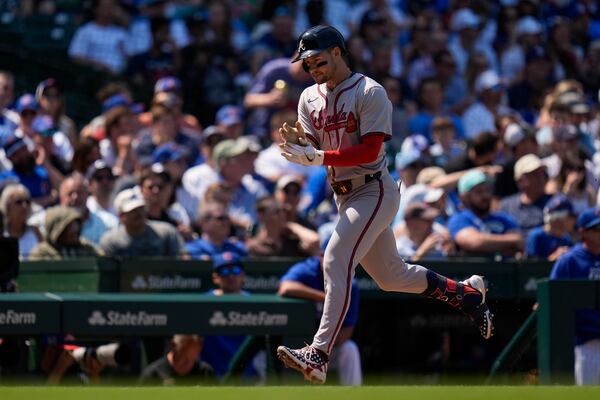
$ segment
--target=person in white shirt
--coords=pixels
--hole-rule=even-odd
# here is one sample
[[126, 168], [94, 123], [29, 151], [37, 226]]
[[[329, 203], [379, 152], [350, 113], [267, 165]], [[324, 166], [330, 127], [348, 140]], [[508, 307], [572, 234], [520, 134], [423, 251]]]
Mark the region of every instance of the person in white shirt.
[[491, 132], [497, 132], [495, 121], [496, 116], [507, 113], [510, 110], [505, 106], [501, 104], [504, 92], [504, 86], [499, 76], [495, 71], [490, 69], [480, 74], [475, 83], [475, 90], [478, 96], [478, 101], [473, 104], [467, 109], [463, 115], [463, 124], [465, 132], [465, 138], [470, 139], [475, 138], [479, 133], [488, 131]]
[[114, 0], [95, 0], [92, 6], [94, 19], [80, 27], [76, 31], [68, 49], [68, 54], [74, 61], [108, 72], [118, 74], [125, 69], [129, 55], [129, 36], [126, 30], [115, 23], [116, 17], [115, 13], [119, 4]]
[[279, 146], [283, 141], [279, 132], [279, 128], [286, 122], [291, 125], [297, 120], [297, 115], [294, 111], [286, 109], [275, 113], [271, 119], [270, 123], [271, 127], [271, 136], [272, 144], [268, 147], [260, 151], [254, 165], [256, 173], [274, 183], [282, 176], [287, 175], [300, 175], [307, 178], [311, 172], [310, 167], [299, 165], [291, 162], [281, 156], [281, 149]]
[[112, 203], [112, 195], [115, 185], [115, 177], [111, 169], [103, 160], [99, 159], [90, 165], [86, 173], [86, 181], [87, 179], [90, 194], [86, 203], [87, 207], [91, 212], [96, 213], [102, 218], [107, 225], [112, 226], [118, 225], [118, 219]]

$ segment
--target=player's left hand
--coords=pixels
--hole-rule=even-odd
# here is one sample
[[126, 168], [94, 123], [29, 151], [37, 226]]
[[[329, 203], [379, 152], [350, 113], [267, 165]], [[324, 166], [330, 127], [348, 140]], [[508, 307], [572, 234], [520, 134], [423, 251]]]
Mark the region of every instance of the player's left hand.
[[281, 155], [289, 161], [298, 164], [308, 166], [318, 166], [323, 164], [324, 156], [324, 151], [315, 149], [309, 142], [306, 146], [304, 146], [288, 142], [280, 144], [282, 151]]

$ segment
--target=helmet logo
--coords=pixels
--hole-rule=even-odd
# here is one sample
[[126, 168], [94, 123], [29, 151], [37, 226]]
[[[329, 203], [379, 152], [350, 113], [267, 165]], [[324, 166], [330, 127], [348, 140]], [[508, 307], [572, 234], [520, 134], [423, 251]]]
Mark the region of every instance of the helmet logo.
[[303, 40], [300, 40], [299, 47], [299, 51], [302, 52], [306, 50], [306, 48], [305, 44]]

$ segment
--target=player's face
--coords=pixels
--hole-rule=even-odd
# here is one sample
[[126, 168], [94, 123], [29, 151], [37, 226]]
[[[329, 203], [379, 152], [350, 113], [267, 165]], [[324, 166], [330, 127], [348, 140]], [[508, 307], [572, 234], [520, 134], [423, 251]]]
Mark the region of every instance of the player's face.
[[326, 82], [333, 78], [335, 71], [334, 59], [330, 51], [324, 51], [314, 56], [310, 57], [303, 60], [303, 62], [307, 68], [309, 73], [313, 79], [317, 84], [321, 84]]

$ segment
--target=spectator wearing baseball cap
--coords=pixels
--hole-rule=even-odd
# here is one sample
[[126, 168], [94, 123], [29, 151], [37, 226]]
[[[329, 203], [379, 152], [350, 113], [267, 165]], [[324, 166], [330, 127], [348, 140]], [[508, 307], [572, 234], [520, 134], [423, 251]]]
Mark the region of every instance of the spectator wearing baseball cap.
[[244, 243], [230, 236], [231, 234], [231, 221], [228, 213], [228, 209], [227, 205], [217, 202], [206, 202], [200, 210], [196, 222], [200, 229], [201, 233], [200, 238], [190, 241], [185, 244], [186, 251], [192, 259], [202, 259], [207, 260], [225, 252], [229, 252], [237, 255], [243, 257], [247, 256], [247, 251]]
[[519, 191], [514, 176], [514, 168], [516, 161], [525, 155], [538, 153], [538, 147], [535, 135], [529, 128], [518, 122], [512, 117], [507, 117], [511, 122], [505, 127], [502, 135], [504, 146], [506, 160], [501, 164], [502, 170], [496, 177], [494, 185], [494, 196], [500, 199], [514, 194]]
[[20, 115], [19, 126], [15, 133], [17, 136], [26, 137], [30, 138], [33, 137], [33, 133], [31, 129], [31, 125], [39, 110], [39, 106], [35, 98], [32, 94], [26, 93], [18, 98], [15, 107], [16, 112]]
[[237, 139], [243, 134], [243, 111], [241, 107], [233, 105], [224, 105], [216, 113], [215, 123], [225, 134], [228, 139]]
[[460, 253], [467, 255], [494, 256], [498, 254], [505, 256], [512, 256], [523, 250], [524, 242], [523, 237], [519, 231], [517, 222], [511, 216], [504, 213], [491, 212], [492, 189], [490, 179], [481, 170], [472, 170], [463, 175], [458, 182], [458, 192], [465, 208], [451, 217], [448, 223], [449, 232]]
[[[88, 168], [85, 176], [88, 183], [90, 195], [86, 203], [88, 209], [92, 212], [104, 211], [105, 212], [116, 217], [116, 212], [111, 201], [112, 194], [115, 184], [115, 180], [116, 178], [112, 171], [112, 169], [103, 159], [98, 159], [91, 164]], [[119, 221], [115, 221], [115, 227]]]
[[51, 117], [54, 124], [59, 131], [66, 135], [72, 146], [76, 143], [78, 139], [77, 129], [74, 121], [66, 115], [66, 106], [62, 88], [54, 78], [48, 78], [38, 84], [35, 93], [35, 98], [39, 106], [39, 112], [47, 115]]
[[482, 132], [487, 131], [496, 133], [495, 116], [508, 113], [509, 109], [501, 103], [504, 94], [505, 88], [500, 76], [492, 69], [488, 69], [477, 76], [475, 83], [475, 90], [478, 100], [465, 110], [462, 120], [465, 131], [465, 137], [472, 139]]
[[420, 171], [427, 166], [423, 163], [421, 152], [415, 149], [410, 149], [412, 150], [398, 152], [395, 157], [395, 169], [404, 187], [408, 188], [416, 183], [416, 178]]
[[523, 233], [525, 237], [530, 230], [543, 225], [543, 209], [551, 196], [545, 193], [545, 190], [548, 179], [545, 166], [537, 155], [533, 154], [527, 154], [516, 161], [514, 168], [514, 178], [518, 188], [519, 192], [502, 199], [500, 203], [500, 210], [514, 217]]
[[[229, 252], [225, 252], [212, 257], [213, 267], [212, 280], [216, 288], [207, 292], [207, 296], [226, 296], [235, 295], [250, 296], [250, 293], [242, 289], [245, 282], [245, 269], [242, 260], [237, 254]], [[219, 336], [211, 335], [205, 337], [205, 345], [200, 357], [212, 366], [218, 378], [223, 378], [229, 370], [230, 363], [237, 352], [247, 338], [246, 336], [238, 335]], [[258, 376], [266, 372], [260, 367], [255, 367], [253, 361], [249, 360], [248, 364], [242, 372], [242, 376], [247, 379], [254, 379]]]
[[544, 222], [543, 226], [532, 229], [528, 235], [526, 247], [526, 256], [529, 258], [540, 258], [555, 261], [558, 257], [566, 252], [573, 244], [570, 236], [573, 231], [576, 221], [572, 203], [564, 194], [556, 194], [547, 203], [543, 210]]
[[34, 135], [35, 141], [42, 147], [52, 166], [58, 170], [63, 175], [67, 174], [70, 170], [70, 166], [73, 156], [74, 151], [71, 143], [68, 138], [63, 132], [59, 131], [51, 117], [47, 115], [37, 115], [32, 122], [31, 129]]
[[156, 82], [155, 88], [155, 92], [152, 103], [153, 105], [160, 104], [172, 109], [176, 117], [179, 130], [183, 133], [191, 136], [196, 139], [200, 139], [202, 132], [202, 126], [194, 115], [188, 114], [183, 112], [183, 107], [184, 103], [182, 93], [182, 85], [178, 78], [172, 77], [166, 77]]
[[304, 180], [300, 175], [288, 174], [280, 177], [277, 181], [274, 192], [274, 197], [276, 200], [284, 209], [287, 221], [296, 223], [306, 228], [316, 232], [316, 226], [302, 216], [299, 211], [299, 207], [303, 192], [304, 184]]
[[462, 75], [464, 75], [470, 54], [477, 52], [485, 54], [489, 64], [492, 68], [497, 69], [497, 58], [495, 52], [488, 44], [483, 41], [479, 40], [481, 23], [480, 17], [473, 12], [470, 8], [462, 8], [454, 12], [451, 21], [451, 30], [457, 33], [456, 37], [450, 42], [449, 47], [453, 57], [456, 62], [458, 71]]
[[146, 203], [138, 187], [119, 192], [114, 200], [114, 207], [120, 221], [120, 225], [106, 233], [101, 239], [100, 246], [107, 256], [128, 258], [135, 257], [177, 257], [183, 254], [183, 242], [175, 228], [166, 223], [158, 221], [148, 221], [147, 216]]
[[[566, 280], [570, 279], [587, 280], [597, 280], [600, 275], [600, 219], [600, 210], [596, 208], [589, 208], [579, 215], [577, 222], [577, 227], [581, 236], [582, 243], [577, 244], [559, 258], [553, 266], [550, 276], [551, 280]], [[578, 310], [575, 317], [575, 381], [577, 385], [600, 385], [600, 369], [598, 362], [600, 355], [600, 312], [596, 310]]]
[[447, 229], [443, 226], [435, 221], [440, 214], [438, 210], [423, 202], [414, 202], [407, 205], [404, 211], [404, 224], [395, 229], [396, 243], [397, 248], [400, 255], [414, 261], [420, 260], [424, 258], [431, 259], [439, 259], [447, 257], [449, 248], [451, 245], [450, 237]]

